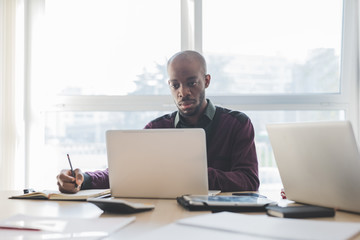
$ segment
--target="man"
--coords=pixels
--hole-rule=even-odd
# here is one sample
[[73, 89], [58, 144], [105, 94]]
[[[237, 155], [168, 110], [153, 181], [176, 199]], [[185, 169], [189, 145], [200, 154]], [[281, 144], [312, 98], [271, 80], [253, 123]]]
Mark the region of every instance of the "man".
[[[169, 77], [168, 83], [178, 111], [165, 115], [154, 120], [147, 124], [144, 128], [203, 128], [206, 133], [208, 164], [208, 172], [209, 186], [210, 190], [220, 190], [224, 192], [231, 191], [253, 191], [258, 190], [259, 185], [258, 170], [258, 165], [254, 140], [254, 131], [253, 126], [249, 118], [243, 113], [237, 111], [233, 111], [213, 105], [211, 101], [205, 98], [205, 89], [209, 87], [210, 83], [211, 77], [207, 72], [205, 59], [198, 53], [194, 51], [185, 51], [175, 54], [168, 62], [167, 70]], [[72, 177], [70, 170], [64, 170], [57, 176], [58, 182], [59, 190], [63, 192], [76, 192], [81, 189], [98, 188], [109, 188], [108, 170], [82, 173], [80, 169], [75, 169], [76, 178]], [[181, 154], [181, 146], [179, 146], [179, 154]]]

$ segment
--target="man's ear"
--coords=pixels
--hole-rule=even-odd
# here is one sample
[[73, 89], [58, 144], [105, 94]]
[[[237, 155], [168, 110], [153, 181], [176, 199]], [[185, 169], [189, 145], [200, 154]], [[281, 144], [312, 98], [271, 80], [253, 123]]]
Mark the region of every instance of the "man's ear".
[[211, 75], [210, 74], [206, 74], [205, 77], [205, 88], [207, 88], [210, 84], [211, 79]]

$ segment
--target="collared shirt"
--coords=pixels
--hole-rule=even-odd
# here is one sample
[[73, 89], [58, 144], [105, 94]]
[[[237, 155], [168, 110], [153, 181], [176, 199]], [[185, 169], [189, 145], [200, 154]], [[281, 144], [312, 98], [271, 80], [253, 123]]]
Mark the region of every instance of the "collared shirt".
[[212, 121], [215, 115], [216, 109], [212, 102], [208, 99], [207, 98], [207, 103], [208, 103], [203, 114], [196, 125], [190, 125], [186, 123], [186, 122], [180, 114], [179, 111], [177, 111], [174, 122], [175, 127], [178, 128], [203, 128], [205, 129], [208, 124]]
[[207, 100], [208, 104], [207, 105], [204, 112], [201, 116], [199, 120], [195, 125], [190, 124], [189, 125], [177, 110], [177, 112], [174, 121], [175, 128], [203, 128], [206, 134], [207, 143], [209, 138], [212, 126], [211, 122], [212, 123], [216, 112], [216, 108], [213, 104], [208, 98]]
[[[248, 116], [241, 112], [228, 109], [213, 105], [208, 99], [208, 105], [203, 115], [195, 126], [188, 126], [182, 121], [177, 111], [162, 116], [148, 123], [144, 128], [166, 128], [189, 127], [200, 127], [205, 129], [206, 135], [208, 172], [209, 190], [220, 190], [224, 192], [239, 191], [257, 191], [260, 183], [258, 175], [258, 164], [254, 139], [255, 134], [253, 126]], [[91, 188], [109, 188], [108, 169], [102, 171], [90, 172], [85, 173], [85, 186]]]
[[[213, 105], [208, 99], [208, 105], [203, 115], [195, 126], [189, 126], [192, 127], [200, 127], [204, 129], [206, 133], [207, 154], [209, 190], [220, 190], [225, 192], [234, 191], [257, 191], [260, 183], [258, 175], [258, 164], [254, 139], [255, 135], [253, 126], [248, 116], [241, 112], [231, 110], [221, 107]], [[144, 128], [164, 128], [189, 127], [182, 122], [180, 115], [176, 121], [176, 118], [179, 114], [177, 110], [171, 114], [167, 114], [156, 119], [147, 124]]]

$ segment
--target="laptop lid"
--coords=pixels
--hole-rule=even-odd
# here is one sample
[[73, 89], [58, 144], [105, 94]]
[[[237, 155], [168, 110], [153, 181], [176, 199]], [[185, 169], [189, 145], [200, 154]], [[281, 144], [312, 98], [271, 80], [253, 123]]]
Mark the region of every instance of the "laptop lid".
[[106, 139], [110, 186], [112, 192], [112, 196], [117, 197], [162, 198], [175, 198], [187, 194], [208, 194], [208, 181], [207, 166], [206, 143], [205, 133], [203, 129], [143, 129], [141, 130], [110, 130], [106, 132]]
[[287, 198], [298, 202], [328, 207], [355, 212], [360, 212], [360, 160], [358, 147], [356, 141], [350, 121], [338, 121], [333, 122], [292, 123], [286, 124], [271, 124], [267, 125], [267, 129], [277, 165]]

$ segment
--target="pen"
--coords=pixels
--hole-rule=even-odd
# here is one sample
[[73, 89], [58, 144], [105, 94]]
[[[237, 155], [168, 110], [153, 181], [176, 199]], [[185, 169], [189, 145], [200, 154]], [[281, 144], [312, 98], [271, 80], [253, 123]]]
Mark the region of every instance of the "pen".
[[[67, 156], [70, 167], [70, 169], [73, 177], [75, 178], [75, 172], [73, 170], [72, 164], [68, 153]], [[76, 183], [76, 178], [75, 181], [75, 187], [78, 187]]]
[[20, 230], [35, 231], [41, 231], [41, 229], [30, 227], [13, 226], [9, 226], [3, 225], [5, 226], [0, 226], [0, 229], [9, 230]]

